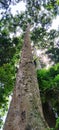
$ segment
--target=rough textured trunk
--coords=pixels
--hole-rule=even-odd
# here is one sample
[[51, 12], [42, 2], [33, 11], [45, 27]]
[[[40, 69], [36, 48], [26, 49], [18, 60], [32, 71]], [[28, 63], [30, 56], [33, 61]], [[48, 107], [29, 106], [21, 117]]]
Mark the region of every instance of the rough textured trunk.
[[28, 27], [25, 34], [23, 49], [22, 48], [21, 62], [19, 68], [19, 69], [16, 80], [16, 84], [15, 86], [13, 95], [9, 110], [7, 116], [3, 130], [46, 130], [47, 126], [46, 127], [46, 123], [43, 116], [42, 107], [40, 97], [38, 85], [36, 75], [35, 69], [34, 65], [33, 60], [31, 49], [29, 37], [29, 32]]

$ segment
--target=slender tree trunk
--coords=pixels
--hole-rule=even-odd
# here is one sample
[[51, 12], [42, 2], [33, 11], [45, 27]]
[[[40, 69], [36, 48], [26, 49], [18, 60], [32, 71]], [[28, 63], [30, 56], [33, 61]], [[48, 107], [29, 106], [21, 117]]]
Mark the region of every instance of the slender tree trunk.
[[7, 116], [4, 126], [3, 130], [46, 130], [47, 126], [43, 116], [42, 107], [41, 103], [39, 90], [37, 81], [35, 69], [34, 65], [33, 60], [31, 49], [29, 37], [29, 28], [27, 28], [25, 35], [23, 48], [22, 50], [21, 61], [18, 72], [16, 80], [16, 84], [15, 86], [13, 95], [9, 110]]

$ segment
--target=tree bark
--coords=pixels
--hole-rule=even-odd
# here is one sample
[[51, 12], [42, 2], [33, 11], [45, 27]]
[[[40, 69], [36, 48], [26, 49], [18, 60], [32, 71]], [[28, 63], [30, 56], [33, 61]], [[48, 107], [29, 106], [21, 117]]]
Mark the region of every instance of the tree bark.
[[29, 27], [28, 27], [25, 34], [23, 47], [22, 50], [21, 60], [18, 72], [17, 74], [16, 83], [14, 90], [12, 99], [9, 110], [7, 116], [4, 126], [3, 130], [46, 130], [47, 126], [43, 116], [42, 107], [40, 97], [39, 89], [36, 76], [35, 67], [33, 62], [33, 58], [31, 48], [29, 36]]

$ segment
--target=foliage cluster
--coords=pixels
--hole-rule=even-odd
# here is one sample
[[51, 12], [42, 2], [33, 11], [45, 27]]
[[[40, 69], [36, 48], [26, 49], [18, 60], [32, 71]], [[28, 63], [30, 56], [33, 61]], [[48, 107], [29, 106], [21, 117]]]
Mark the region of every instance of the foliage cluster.
[[40, 91], [42, 102], [43, 103], [47, 102], [50, 103], [51, 107], [52, 105], [52, 110], [54, 110], [55, 115], [57, 112], [57, 116], [56, 119], [57, 117], [55, 129], [52, 130], [58, 130], [59, 128], [59, 117], [58, 119], [59, 115], [59, 63], [57, 64], [53, 66], [47, 70], [45, 69], [37, 70], [37, 76], [39, 85]]
[[[43, 101], [47, 100], [51, 98], [53, 98], [56, 102], [56, 95], [58, 99], [59, 87], [59, 63], [57, 64], [54, 66], [53, 66], [47, 70], [43, 68], [44, 69], [38, 70], [37, 71], [37, 76], [40, 89], [40, 91]], [[55, 103], [55, 101], [53, 105], [54, 107]], [[44, 96], [44, 100], [43, 98]], [[46, 96], [47, 96], [47, 97], [46, 98]], [[58, 102], [59, 102], [59, 101], [58, 100]]]

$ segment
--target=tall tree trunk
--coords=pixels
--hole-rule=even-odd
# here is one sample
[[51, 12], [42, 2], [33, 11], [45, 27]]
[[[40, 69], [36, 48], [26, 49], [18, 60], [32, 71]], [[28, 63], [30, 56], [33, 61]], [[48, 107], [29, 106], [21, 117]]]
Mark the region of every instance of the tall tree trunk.
[[21, 61], [17, 76], [16, 80], [16, 84], [15, 86], [13, 95], [9, 110], [7, 116], [4, 126], [3, 130], [46, 130], [47, 126], [43, 116], [42, 107], [41, 103], [39, 90], [37, 81], [35, 69], [33, 61], [33, 58], [31, 50], [29, 35], [29, 28], [27, 28], [25, 35], [23, 48], [22, 50]]

